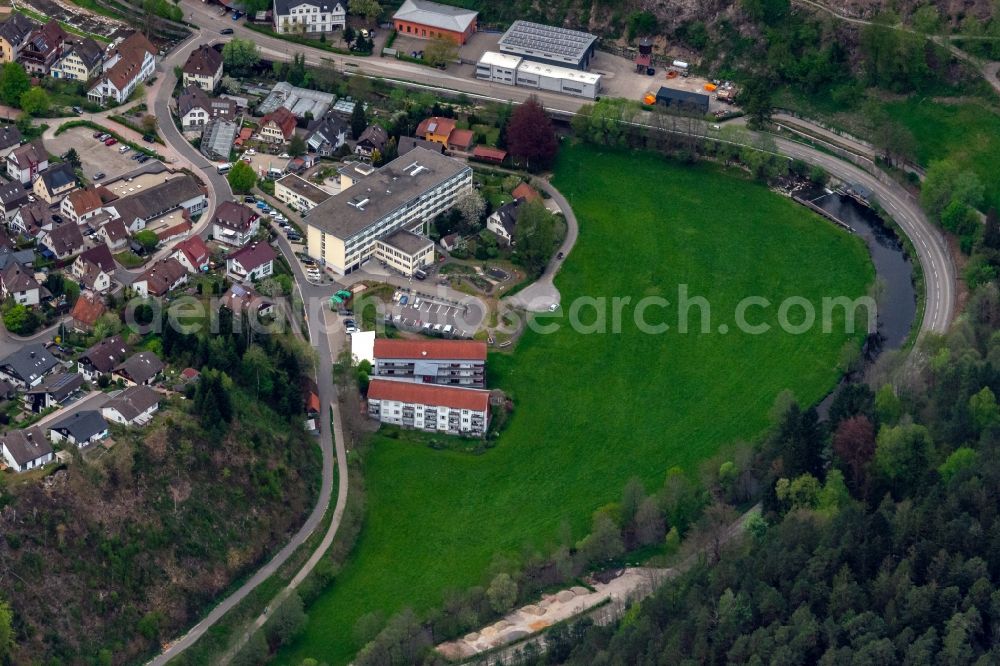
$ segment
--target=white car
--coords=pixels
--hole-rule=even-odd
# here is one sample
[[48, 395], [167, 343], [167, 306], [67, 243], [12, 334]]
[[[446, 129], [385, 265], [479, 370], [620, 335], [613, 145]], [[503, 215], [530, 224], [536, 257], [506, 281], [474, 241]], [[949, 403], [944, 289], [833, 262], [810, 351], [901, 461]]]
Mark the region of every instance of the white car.
[[256, 155], [255, 149], [251, 148], [244, 153], [247, 155], [253, 156]]
[[280, 160], [281, 159], [289, 159], [290, 157], [291, 156], [287, 153], [283, 153], [279, 155]]

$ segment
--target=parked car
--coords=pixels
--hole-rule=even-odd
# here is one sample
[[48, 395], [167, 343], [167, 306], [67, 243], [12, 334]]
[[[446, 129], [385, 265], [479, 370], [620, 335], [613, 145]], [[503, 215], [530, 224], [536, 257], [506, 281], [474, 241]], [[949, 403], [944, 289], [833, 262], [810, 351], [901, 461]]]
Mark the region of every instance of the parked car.
[[242, 17], [242, 13], [239, 11], [234, 11], [232, 15], [232, 19], [233, 21], [237, 21]]
[[107, 133], [102, 133], [98, 136], [98, 140], [102, 141], [102, 142], [107, 140], [107, 139], [111, 137], [111, 135]]
[[127, 145], [122, 145], [119, 149], [120, 153], [124, 154], [130, 151], [132, 149]]
[[73, 112], [79, 115], [83, 114], [83, 110], [81, 107], [77, 106], [73, 106], [72, 109]]
[[560, 251], [559, 253], [558, 251], [556, 258], [560, 260], [564, 258], [564, 253]]
[[107, 146], [111, 146], [114, 145], [118, 143], [117, 141], [118, 140], [113, 137], [112, 137], [108, 139], [103, 143]]
[[408, 296], [404, 295], [399, 300], [400, 305], [404, 306], [407, 304], [408, 300]]
[[235, 31], [231, 28], [225, 28], [221, 30], [220, 29], [220, 34], [225, 35], [233, 35]]
[[256, 199], [252, 196], [245, 196], [243, 199], [244, 203], [252, 204], [256, 204]]
[[92, 134], [92, 138], [96, 139], [100, 138], [104, 133], [101, 131], [97, 131]]
[[104, 178], [106, 174], [103, 172], [98, 172], [93, 176], [93, 180], [96, 181], [100, 180]]
[[142, 137], [143, 141], [147, 142], [148, 143], [154, 143], [155, 141], [155, 136], [153, 135], [147, 134]]
[[150, 157], [151, 156], [147, 155], [144, 154], [137, 160], [139, 164], [142, 164], [148, 161], [149, 161]]

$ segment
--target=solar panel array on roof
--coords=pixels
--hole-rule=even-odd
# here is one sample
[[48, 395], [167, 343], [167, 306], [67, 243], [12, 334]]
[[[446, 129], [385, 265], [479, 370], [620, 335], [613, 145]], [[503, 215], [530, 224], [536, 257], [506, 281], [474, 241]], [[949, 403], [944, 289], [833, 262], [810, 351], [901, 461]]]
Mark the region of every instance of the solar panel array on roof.
[[498, 42], [501, 49], [514, 47], [515, 48], [538, 50], [573, 58], [581, 59], [596, 39], [595, 35], [565, 28], [540, 24], [522, 20], [514, 22]]

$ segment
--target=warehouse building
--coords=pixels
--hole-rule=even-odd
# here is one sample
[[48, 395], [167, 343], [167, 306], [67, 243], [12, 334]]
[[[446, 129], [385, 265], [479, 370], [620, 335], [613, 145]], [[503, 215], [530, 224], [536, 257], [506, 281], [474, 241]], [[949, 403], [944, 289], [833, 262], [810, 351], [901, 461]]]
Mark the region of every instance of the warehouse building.
[[707, 114], [709, 110], [710, 97], [706, 95], [662, 86], [656, 94], [656, 102], [663, 105], [684, 113]]
[[447, 38], [462, 46], [475, 33], [478, 12], [448, 5], [444, 5], [426, 0], [405, 0], [393, 17], [393, 26], [399, 35], [424, 39]]
[[601, 89], [601, 74], [537, 62], [501, 53], [486, 51], [477, 64], [475, 76], [479, 79], [509, 85], [532, 88], [592, 99], [597, 97]]
[[388, 237], [401, 229], [423, 236], [427, 222], [453, 206], [459, 194], [472, 187], [472, 169], [464, 163], [423, 148], [418, 147], [360, 179], [338, 195], [331, 197], [308, 212], [306, 218], [308, 255], [336, 273], [343, 275], [356, 269], [375, 255], [377, 241]]
[[593, 34], [521, 20], [516, 20], [498, 41], [499, 52], [537, 62], [580, 70], [587, 70], [596, 48], [597, 37]]

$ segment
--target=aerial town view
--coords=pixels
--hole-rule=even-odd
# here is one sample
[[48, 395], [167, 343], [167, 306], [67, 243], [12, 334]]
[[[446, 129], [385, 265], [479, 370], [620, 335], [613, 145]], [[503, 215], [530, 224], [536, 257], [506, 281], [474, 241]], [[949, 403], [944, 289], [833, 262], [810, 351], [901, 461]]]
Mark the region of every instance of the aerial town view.
[[772, 0], [664, 3], [645, 0], [16, 0], [0, 10], [0, 666], [298, 666], [736, 664], [1000, 664], [1000, 21], [996, 2]]

